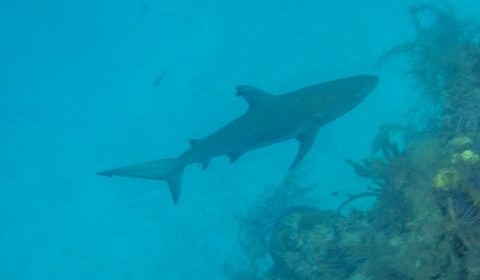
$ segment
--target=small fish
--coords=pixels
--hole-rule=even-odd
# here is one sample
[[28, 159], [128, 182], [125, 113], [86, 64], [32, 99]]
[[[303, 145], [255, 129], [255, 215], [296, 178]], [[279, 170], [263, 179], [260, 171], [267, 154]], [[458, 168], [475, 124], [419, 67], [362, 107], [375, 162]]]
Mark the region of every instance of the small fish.
[[156, 76], [152, 83], [152, 87], [154, 88], [158, 88], [161, 84], [164, 79], [166, 72], [165, 70], [164, 72]]
[[331, 192], [331, 195], [334, 196], [338, 196], [339, 194], [339, 192], [338, 191], [335, 191]]

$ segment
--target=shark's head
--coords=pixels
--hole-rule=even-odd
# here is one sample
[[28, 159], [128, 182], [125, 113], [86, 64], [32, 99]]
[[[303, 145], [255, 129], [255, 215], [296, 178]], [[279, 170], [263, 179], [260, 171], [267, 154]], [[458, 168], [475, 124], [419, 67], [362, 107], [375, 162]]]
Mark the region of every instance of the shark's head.
[[321, 90], [316, 94], [315, 99], [312, 103], [316, 104], [314, 111], [326, 117], [326, 121], [328, 122], [348, 112], [357, 106], [362, 101], [375, 89], [378, 84], [379, 80], [378, 76], [372, 75], [357, 75], [324, 83]]
[[379, 77], [375, 75], [361, 75], [352, 77], [351, 76], [352, 82], [357, 84], [357, 88], [356, 93], [357, 97], [361, 99], [362, 100], [371, 92], [376, 88], [379, 82]]
[[372, 75], [358, 75], [334, 81], [337, 83], [336, 92], [331, 93], [336, 96], [336, 100], [340, 102], [340, 106], [352, 107], [351, 109], [357, 105], [377, 87], [379, 80], [378, 76]]

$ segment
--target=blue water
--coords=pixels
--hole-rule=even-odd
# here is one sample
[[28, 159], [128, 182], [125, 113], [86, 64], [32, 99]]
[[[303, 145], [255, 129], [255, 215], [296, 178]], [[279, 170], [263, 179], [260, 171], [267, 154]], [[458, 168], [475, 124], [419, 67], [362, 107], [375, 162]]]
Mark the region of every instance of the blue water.
[[[255, 0], [233, 1], [127, 1], [0, 1], [0, 279], [223, 279], [222, 265], [225, 260], [243, 254], [237, 239], [238, 224], [235, 215], [244, 213], [266, 186], [281, 182], [296, 152], [296, 143], [291, 141], [251, 152], [232, 165], [224, 158], [214, 159], [206, 171], [192, 165], [185, 170], [182, 194], [178, 205], [174, 207], [164, 182], [119, 178], [109, 179], [95, 175], [99, 170], [138, 162], [176, 156], [187, 148], [189, 138], [204, 137], [245, 110], [246, 104], [234, 96], [234, 85], [249, 84], [274, 93], [281, 93], [318, 82], [360, 73], [374, 73], [381, 77], [381, 84], [357, 109], [322, 129], [301, 170], [305, 184], [314, 183], [319, 185], [309, 202], [322, 209], [335, 208], [343, 201], [345, 193], [363, 190], [365, 185], [344, 162], [345, 157], [358, 160], [370, 154], [370, 143], [382, 123], [405, 122], [404, 114], [416, 104], [417, 98], [405, 73], [405, 61], [396, 58], [381, 68], [375, 67], [375, 61], [390, 48], [413, 37], [413, 27], [406, 11], [416, 1], [351, 0], [329, 1], [261, 1]], [[449, 1], [459, 14], [472, 16], [480, 14], [480, 4], [474, 0]], [[331, 191], [337, 191], [342, 195], [332, 198]]]

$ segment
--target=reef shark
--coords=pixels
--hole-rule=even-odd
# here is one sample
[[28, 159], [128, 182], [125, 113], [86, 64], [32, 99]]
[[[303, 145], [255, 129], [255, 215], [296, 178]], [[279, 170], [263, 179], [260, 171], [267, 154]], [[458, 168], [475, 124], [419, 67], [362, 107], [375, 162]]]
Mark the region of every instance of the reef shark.
[[99, 172], [98, 175], [132, 177], [167, 181], [175, 205], [179, 198], [183, 171], [185, 166], [199, 162], [205, 170], [211, 159], [220, 156], [228, 156], [231, 163], [237, 161], [242, 154], [263, 147], [295, 138], [299, 143], [298, 152], [291, 166], [290, 170], [300, 163], [310, 149], [320, 128], [355, 108], [368, 94], [376, 88], [379, 78], [374, 75], [358, 75], [316, 84], [280, 95], [275, 95], [260, 89], [251, 86], [241, 85], [236, 87], [236, 95], [243, 98], [249, 105], [246, 112], [203, 139], [190, 139], [190, 148], [176, 158], [146, 162]]

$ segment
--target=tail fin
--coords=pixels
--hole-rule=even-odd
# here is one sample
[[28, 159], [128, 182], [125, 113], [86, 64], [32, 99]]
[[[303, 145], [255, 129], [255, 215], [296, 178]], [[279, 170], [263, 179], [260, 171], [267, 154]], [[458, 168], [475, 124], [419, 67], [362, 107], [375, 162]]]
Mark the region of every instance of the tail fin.
[[170, 188], [171, 194], [174, 204], [176, 204], [179, 198], [184, 165], [177, 159], [163, 159], [165, 160], [160, 160], [142, 163], [118, 168], [116, 169], [108, 170], [97, 173], [97, 175], [112, 177], [113, 176], [130, 177], [160, 180], [166, 181]]

